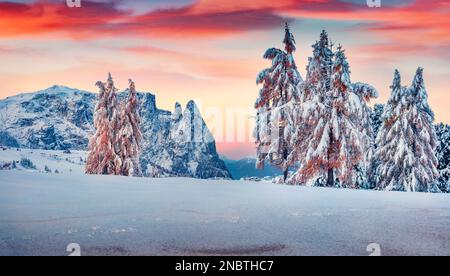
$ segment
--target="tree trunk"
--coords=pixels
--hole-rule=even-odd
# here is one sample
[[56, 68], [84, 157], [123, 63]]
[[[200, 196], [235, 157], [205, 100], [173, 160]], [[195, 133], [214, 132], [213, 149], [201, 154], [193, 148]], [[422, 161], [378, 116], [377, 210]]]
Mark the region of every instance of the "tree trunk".
[[283, 173], [283, 182], [285, 183], [287, 179], [288, 175], [288, 170], [284, 170]]
[[328, 169], [328, 173], [327, 186], [330, 187], [334, 187], [334, 171], [331, 167], [331, 169]]
[[[333, 133], [331, 128], [329, 132], [330, 145], [327, 152], [328, 156], [328, 160], [331, 160], [333, 146], [334, 144]], [[334, 172], [333, 168], [328, 168], [328, 173], [327, 186], [330, 187], [334, 187]], [[330, 165], [329, 163], [328, 166]]]

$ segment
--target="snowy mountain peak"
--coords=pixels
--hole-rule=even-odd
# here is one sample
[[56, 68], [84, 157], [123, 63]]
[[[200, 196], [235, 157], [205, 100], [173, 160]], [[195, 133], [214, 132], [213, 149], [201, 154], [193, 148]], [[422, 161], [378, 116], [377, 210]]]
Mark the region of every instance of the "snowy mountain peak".
[[[0, 144], [7, 146], [51, 150], [61, 150], [68, 149], [87, 150], [88, 140], [94, 131], [93, 122], [93, 113], [98, 94], [58, 85], [55, 85], [46, 89], [31, 93], [14, 96], [0, 101]], [[141, 128], [143, 135], [141, 162], [144, 174], [153, 175], [183, 176], [204, 178], [217, 177], [229, 178], [230, 174], [216, 152], [215, 142], [194, 102], [190, 100], [183, 113], [180, 105], [176, 103], [174, 113], [157, 108], [155, 95], [148, 93], [138, 93]], [[124, 99], [129, 94], [125, 91], [118, 93], [118, 99]], [[194, 134], [199, 134], [200, 139], [192, 139]]]
[[77, 89], [61, 85], [54, 85], [50, 87], [33, 93], [30, 93], [30, 95], [44, 94], [61, 95], [75, 95], [79, 94], [88, 93], [89, 95], [90, 92]]
[[191, 100], [187, 103], [186, 108], [189, 110], [194, 112], [198, 112], [199, 114], [198, 108], [194, 101], [192, 100]]
[[181, 119], [182, 115], [182, 108], [180, 104], [181, 103], [176, 102], [172, 118], [174, 119], [172, 120], [179, 121]]

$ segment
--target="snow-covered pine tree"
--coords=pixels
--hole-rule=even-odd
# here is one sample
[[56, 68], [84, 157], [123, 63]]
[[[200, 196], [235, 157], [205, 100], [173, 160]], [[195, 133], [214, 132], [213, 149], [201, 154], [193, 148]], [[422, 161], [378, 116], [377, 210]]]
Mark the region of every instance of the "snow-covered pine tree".
[[268, 49], [263, 57], [272, 61], [272, 66], [260, 72], [257, 78], [257, 84], [263, 84], [254, 107], [257, 109], [256, 124], [254, 134], [255, 140], [257, 147], [257, 167], [262, 169], [267, 161], [283, 170], [284, 174], [284, 180], [286, 180], [290, 164], [287, 158], [291, 148], [289, 136], [294, 127], [289, 125], [289, 121], [286, 117], [291, 112], [290, 109], [296, 107], [292, 102], [299, 100], [299, 91], [298, 87], [302, 80], [294, 60], [293, 53], [296, 50], [294, 37], [286, 23], [284, 41], [285, 51], [279, 49], [273, 48]]
[[[320, 142], [319, 132], [321, 127], [323, 127], [323, 117], [326, 112], [326, 108], [324, 102], [327, 92], [330, 88], [333, 54], [326, 31], [322, 31], [319, 42], [318, 40], [313, 46], [313, 56], [308, 59], [306, 80], [300, 86], [300, 108], [295, 108], [288, 118], [291, 124], [296, 126], [294, 133], [291, 137], [291, 144], [295, 145], [290, 153], [288, 157], [288, 163], [298, 162], [301, 168], [291, 176], [288, 181], [291, 184], [320, 185], [324, 185], [325, 176], [318, 173], [318, 167], [315, 170], [311, 160], [315, 154], [315, 149]], [[308, 163], [311, 164], [306, 168]]]
[[410, 179], [414, 183], [417, 179], [416, 187], [416, 191], [437, 192], [437, 180], [439, 175], [437, 170], [438, 162], [436, 157], [437, 139], [433, 123], [434, 123], [434, 113], [428, 103], [428, 94], [425, 87], [423, 76], [423, 68], [419, 67], [416, 72], [409, 94], [411, 96], [409, 112], [409, 118], [410, 122], [413, 126], [412, 130], [416, 132], [413, 139], [414, 143], [413, 148], [416, 155], [416, 165], [413, 171], [416, 175]]
[[120, 150], [121, 152], [120, 143], [120, 137], [119, 133], [120, 129], [120, 111], [122, 108], [121, 104], [117, 100], [117, 93], [118, 89], [115, 87], [113, 79], [111, 73], [108, 73], [107, 86], [108, 95], [109, 109], [108, 113], [109, 115], [110, 127], [111, 135], [116, 155], [113, 162], [115, 167], [114, 174], [121, 175], [122, 164], [122, 160], [120, 156]]
[[140, 145], [142, 136], [139, 124], [140, 124], [140, 118], [138, 110], [139, 106], [135, 88], [135, 84], [131, 79], [129, 80], [128, 99], [124, 106], [121, 110], [120, 119], [119, 141], [120, 145], [120, 155], [122, 163], [122, 166], [120, 174], [126, 176], [141, 176], [142, 174], [139, 160], [140, 150]]
[[351, 84], [349, 65], [344, 52], [340, 46], [334, 55], [327, 33], [323, 31], [318, 42], [313, 46], [314, 51], [307, 67], [307, 78], [301, 87], [301, 108], [292, 116], [294, 123], [298, 126], [292, 142], [295, 146], [289, 158], [299, 162], [300, 168], [289, 180], [290, 183], [297, 184], [337, 186], [355, 188], [368, 185], [368, 173], [371, 148], [373, 144], [372, 133], [370, 118], [371, 111], [367, 104], [370, 99], [378, 96], [377, 91], [372, 86], [361, 83]]
[[332, 46], [329, 41], [327, 32], [323, 30], [320, 36], [320, 40], [313, 45], [313, 56], [309, 58], [309, 62], [306, 69], [307, 73], [306, 80], [300, 85], [300, 108], [294, 110], [289, 118], [292, 125], [296, 125], [296, 129], [291, 142], [294, 146], [288, 158], [289, 162], [299, 161], [300, 169], [289, 178], [288, 182], [292, 184], [319, 185], [326, 185], [325, 182], [327, 172], [324, 173], [324, 169], [319, 162], [320, 149], [319, 148], [329, 115], [325, 101], [331, 87], [331, 80], [333, 56]]
[[436, 137], [433, 125], [434, 115], [427, 101], [427, 93], [424, 85], [422, 68], [418, 68], [411, 87], [407, 89], [401, 86], [400, 73], [396, 70], [395, 72], [391, 95], [383, 115], [383, 124], [377, 138], [377, 148], [375, 158], [379, 160], [377, 188], [384, 190], [423, 192], [433, 192], [437, 190], [435, 181], [438, 177], [437, 166], [437, 159], [435, 155]]
[[405, 136], [402, 116], [405, 112], [407, 104], [406, 101], [406, 92], [407, 88], [402, 86], [401, 81], [401, 77], [399, 71], [395, 69], [393, 82], [391, 86], [391, 94], [385, 107], [382, 117], [382, 125], [379, 130], [376, 140], [377, 147], [374, 158], [378, 162], [377, 171], [377, 189], [403, 190], [403, 179], [397, 179], [398, 175], [404, 177], [404, 173], [402, 169], [403, 164], [413, 158], [412, 153], [406, 146], [407, 142]]
[[99, 80], [96, 84], [99, 88], [98, 102], [95, 109], [94, 118], [94, 125], [96, 129], [96, 132], [90, 140], [88, 157], [87, 157], [85, 170], [87, 174], [120, 174], [121, 166], [121, 159], [118, 152], [118, 137], [117, 133], [119, 125], [119, 116], [117, 108], [116, 90], [111, 75], [109, 74], [106, 88], [104, 83]]
[[372, 86], [368, 84], [358, 82], [352, 84], [353, 92], [349, 94], [349, 100], [354, 112], [349, 115], [353, 123], [358, 129], [360, 137], [360, 144], [363, 150], [363, 158], [355, 168], [356, 172], [354, 182], [357, 188], [370, 189], [374, 188], [373, 177], [374, 179], [374, 171], [372, 166], [372, 162], [374, 153], [374, 146], [375, 142], [373, 125], [371, 120], [372, 110], [368, 104], [371, 100], [378, 97], [378, 91]]
[[[332, 48], [333, 44], [329, 42], [328, 34], [324, 29], [320, 35], [320, 40], [316, 42], [313, 46], [313, 57], [309, 59], [309, 63], [307, 67], [307, 79], [306, 83], [310, 85], [314, 88], [311, 92], [320, 96], [320, 100], [324, 103], [326, 95], [331, 88], [331, 80], [333, 61], [334, 54]], [[309, 93], [304, 96], [307, 97], [313, 97], [315, 96]]]
[[[315, 150], [316, 154], [309, 164], [315, 164], [323, 170], [327, 170], [327, 186], [335, 186], [335, 178], [338, 178], [341, 185], [345, 187], [357, 188], [355, 183], [356, 175], [356, 167], [363, 158], [363, 152], [364, 148], [361, 144], [362, 137], [359, 125], [355, 124], [353, 117], [362, 109], [361, 103], [354, 92], [350, 77], [349, 65], [343, 49], [339, 46], [337, 51], [332, 69], [332, 75], [330, 89], [325, 98], [324, 103], [328, 112], [324, 114], [323, 123], [315, 130], [319, 132], [320, 141]], [[306, 169], [309, 169], [307, 164]]]
[[450, 192], [450, 126], [442, 123], [435, 126], [438, 141], [438, 145], [436, 151], [436, 155], [438, 159], [439, 183], [439, 187], [442, 192]]

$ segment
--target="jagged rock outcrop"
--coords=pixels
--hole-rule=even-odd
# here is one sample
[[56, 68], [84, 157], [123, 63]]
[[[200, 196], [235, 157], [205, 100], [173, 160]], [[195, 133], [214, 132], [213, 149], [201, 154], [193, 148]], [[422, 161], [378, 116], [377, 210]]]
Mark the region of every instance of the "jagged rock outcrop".
[[[97, 98], [97, 94], [61, 86], [53, 86], [47, 89], [36, 92], [9, 97], [0, 101], [0, 144], [11, 147], [33, 148], [37, 149], [60, 150], [70, 149], [77, 150], [87, 150], [88, 140], [94, 131], [93, 124], [93, 113]], [[177, 103], [174, 112], [157, 109], [155, 95], [148, 93], [138, 93], [141, 128], [143, 135], [141, 161], [144, 174], [150, 176], [181, 176], [201, 178], [231, 178], [230, 174], [217, 153], [214, 139], [194, 102], [189, 102], [183, 112], [181, 105]], [[126, 96], [126, 91], [118, 94], [120, 99]]]

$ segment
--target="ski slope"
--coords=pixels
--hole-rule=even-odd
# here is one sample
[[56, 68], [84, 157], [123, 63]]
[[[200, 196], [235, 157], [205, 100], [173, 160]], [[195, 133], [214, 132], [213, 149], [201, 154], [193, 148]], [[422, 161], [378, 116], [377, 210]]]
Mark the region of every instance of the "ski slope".
[[50, 174], [24, 170], [0, 171], [0, 255], [68, 255], [66, 248], [69, 243], [79, 243], [82, 255], [368, 255], [367, 246], [371, 243], [379, 243], [382, 255], [450, 255], [450, 198], [448, 194], [385, 192], [276, 185], [272, 183], [219, 180], [202, 180], [183, 178], [162, 178], [158, 179], [106, 176], [94, 176], [75, 173]]

